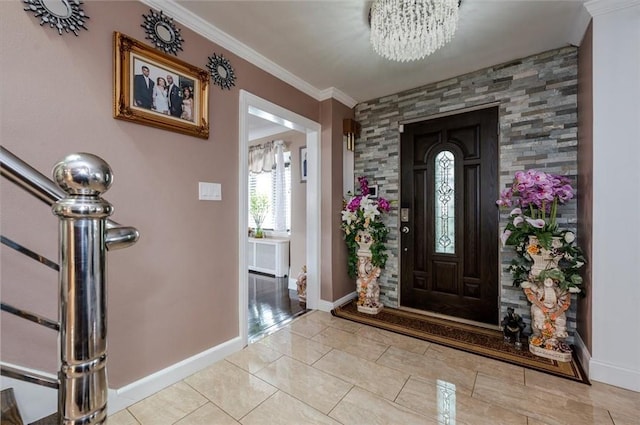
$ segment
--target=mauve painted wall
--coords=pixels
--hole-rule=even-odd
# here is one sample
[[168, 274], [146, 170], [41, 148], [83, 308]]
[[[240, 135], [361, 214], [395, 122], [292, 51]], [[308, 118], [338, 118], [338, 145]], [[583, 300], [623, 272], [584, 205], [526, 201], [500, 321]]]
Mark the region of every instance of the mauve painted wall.
[[578, 223], [579, 245], [583, 248], [587, 261], [583, 275], [586, 297], [579, 299], [579, 306], [577, 314], [577, 329], [587, 349], [592, 353], [592, 264], [593, 198], [593, 31], [591, 22], [584, 36], [578, 51], [578, 174]]
[[[113, 62], [113, 31], [119, 31], [139, 40], [146, 38], [140, 22], [150, 9], [139, 2], [85, 2], [89, 30], [77, 37], [68, 34], [61, 37], [24, 10], [22, 1], [0, 2], [1, 48], [1, 144], [48, 176], [54, 163], [69, 153], [83, 151], [99, 155], [112, 166], [116, 181], [104, 197], [115, 206], [114, 221], [137, 227], [143, 236], [134, 247], [108, 253], [109, 349], [109, 387], [118, 388], [237, 336], [237, 269], [238, 99], [241, 88], [315, 121], [320, 121], [319, 102], [179, 25], [185, 41], [179, 58], [203, 69], [211, 53], [225, 54], [237, 72], [237, 86], [228, 92], [212, 85], [210, 92], [211, 136], [207, 141], [112, 118]], [[57, 261], [57, 222], [48, 209], [2, 180], [2, 233]], [[56, 318], [57, 279], [54, 273], [2, 249], [2, 299]], [[2, 313], [2, 360], [49, 371], [56, 370], [56, 334], [20, 323]], [[222, 202], [197, 201], [198, 181], [222, 183]]]
[[340, 227], [341, 221], [341, 214], [344, 196], [343, 189], [343, 162], [344, 142], [342, 124], [344, 118], [354, 118], [356, 112], [332, 98], [332, 124], [331, 128], [332, 134], [332, 144], [331, 173], [332, 177], [331, 192], [332, 206], [331, 210], [332, 218], [329, 227], [332, 238], [331, 251], [333, 267], [331, 277], [332, 300], [337, 300], [355, 291], [356, 284], [354, 279], [349, 278], [346, 265], [347, 261], [347, 250], [342, 231]]
[[322, 199], [321, 212], [320, 216], [322, 229], [321, 242], [321, 258], [330, 260], [321, 262], [321, 298], [325, 300], [336, 300], [350, 293], [355, 291], [355, 281], [349, 278], [347, 272], [347, 252], [340, 226], [343, 195], [343, 149], [342, 120], [346, 118], [354, 118], [354, 111], [334, 99], [328, 99], [320, 103], [320, 111], [322, 131], [322, 147], [321, 158], [323, 169], [321, 185]]

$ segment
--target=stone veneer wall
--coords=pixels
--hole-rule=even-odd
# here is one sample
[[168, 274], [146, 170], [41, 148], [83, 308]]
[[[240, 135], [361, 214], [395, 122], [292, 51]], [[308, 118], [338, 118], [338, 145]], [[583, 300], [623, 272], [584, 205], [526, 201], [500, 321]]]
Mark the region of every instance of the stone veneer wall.
[[[356, 141], [355, 158], [355, 176], [368, 176], [371, 184], [379, 184], [379, 194], [391, 200], [399, 200], [399, 125], [474, 107], [499, 105], [499, 166], [500, 190], [510, 184], [515, 171], [534, 168], [569, 176], [576, 187], [577, 169], [577, 48], [569, 47], [547, 52], [488, 68], [447, 80], [358, 104], [355, 109], [355, 118], [362, 126], [360, 138]], [[391, 229], [388, 242], [388, 262], [380, 278], [382, 303], [391, 307], [397, 307], [399, 290], [398, 234], [399, 220], [397, 205], [384, 220]], [[512, 306], [529, 323], [531, 309], [521, 289], [513, 287], [508, 265], [514, 251], [509, 247], [500, 251], [501, 273], [501, 290], [500, 317], [505, 316], [507, 306]], [[575, 199], [560, 208], [559, 225], [575, 229], [576, 203]], [[575, 332], [575, 301], [567, 315], [570, 336]], [[501, 215], [500, 230], [504, 227], [507, 211]]]

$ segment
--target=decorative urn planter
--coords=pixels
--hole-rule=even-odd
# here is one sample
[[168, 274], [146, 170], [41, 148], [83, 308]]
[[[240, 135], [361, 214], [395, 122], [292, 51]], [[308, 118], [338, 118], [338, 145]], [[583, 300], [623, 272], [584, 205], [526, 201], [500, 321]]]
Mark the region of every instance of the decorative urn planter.
[[527, 298], [531, 305], [531, 322], [532, 334], [529, 339], [529, 348], [532, 353], [542, 357], [565, 362], [570, 361], [572, 356], [571, 350], [565, 340], [568, 336], [566, 312], [570, 305], [572, 294], [582, 292], [580, 286], [584, 281], [578, 270], [584, 265], [586, 260], [582, 251], [575, 243], [576, 236], [571, 230], [559, 228], [557, 220], [559, 207], [574, 198], [574, 191], [569, 177], [532, 169], [515, 172], [512, 184], [501, 191], [500, 198], [495, 202], [501, 207], [512, 208], [508, 216], [508, 220], [500, 238], [504, 246], [509, 245], [516, 247], [516, 257], [511, 260], [510, 271], [513, 277], [513, 285], [522, 287]]

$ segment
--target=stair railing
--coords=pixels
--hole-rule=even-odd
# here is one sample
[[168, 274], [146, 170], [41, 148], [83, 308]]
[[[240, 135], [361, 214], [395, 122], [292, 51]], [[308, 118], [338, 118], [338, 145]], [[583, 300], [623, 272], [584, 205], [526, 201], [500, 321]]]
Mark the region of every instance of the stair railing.
[[[108, 219], [114, 208], [100, 196], [112, 185], [113, 175], [108, 164], [97, 156], [86, 153], [70, 154], [54, 166], [53, 175], [57, 185], [0, 145], [1, 174], [39, 199], [52, 206], [53, 212], [59, 219], [59, 323], [2, 303], [2, 310], [50, 328], [59, 330], [60, 364], [57, 382], [2, 365], [2, 374], [46, 386], [58, 388], [58, 411], [61, 425], [90, 425], [107, 423], [107, 384], [106, 367], [107, 359], [106, 260], [106, 250], [128, 247], [138, 241], [139, 233], [135, 228], [122, 226]], [[3, 237], [3, 243], [53, 268], [50, 261]]]

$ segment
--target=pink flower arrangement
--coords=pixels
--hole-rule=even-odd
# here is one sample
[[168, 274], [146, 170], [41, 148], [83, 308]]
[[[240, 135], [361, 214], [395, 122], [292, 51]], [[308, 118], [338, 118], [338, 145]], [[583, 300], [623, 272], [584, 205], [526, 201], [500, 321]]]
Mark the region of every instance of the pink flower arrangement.
[[500, 198], [496, 203], [502, 207], [510, 207], [515, 206], [523, 210], [528, 209], [530, 224], [537, 228], [543, 228], [548, 214], [550, 221], [550, 225], [554, 226], [556, 217], [558, 204], [564, 204], [575, 196], [569, 179], [563, 176], [551, 174], [536, 170], [516, 171], [513, 185], [501, 191]]
[[[529, 279], [529, 274], [533, 261], [530, 255], [543, 248], [561, 256], [554, 277], [564, 289], [576, 288], [582, 281], [578, 271], [585, 261], [581, 250], [575, 243], [575, 234], [568, 230], [559, 229], [556, 220], [558, 206], [566, 203], [574, 197], [574, 190], [568, 178], [536, 170], [516, 171], [512, 185], [502, 191], [499, 198], [496, 202], [500, 207], [513, 208], [509, 214], [508, 222], [501, 236], [502, 244], [515, 246], [517, 256], [511, 262], [510, 270], [514, 278], [514, 286]], [[530, 236], [536, 236], [538, 245], [530, 245]]]

